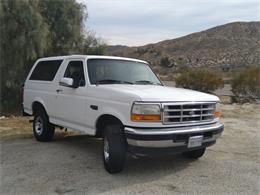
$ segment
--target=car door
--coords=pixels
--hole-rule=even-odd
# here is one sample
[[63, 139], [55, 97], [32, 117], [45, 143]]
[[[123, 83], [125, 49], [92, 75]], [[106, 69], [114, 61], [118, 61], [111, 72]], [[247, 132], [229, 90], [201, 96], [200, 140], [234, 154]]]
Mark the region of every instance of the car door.
[[86, 117], [85, 113], [86, 99], [85, 95], [86, 91], [86, 80], [85, 71], [84, 60], [78, 59], [74, 59], [72, 60], [68, 60], [65, 70], [61, 77], [72, 78], [74, 83], [79, 87], [74, 87], [64, 86], [58, 83], [56, 91], [56, 117], [64, 126], [81, 129], [85, 125]]

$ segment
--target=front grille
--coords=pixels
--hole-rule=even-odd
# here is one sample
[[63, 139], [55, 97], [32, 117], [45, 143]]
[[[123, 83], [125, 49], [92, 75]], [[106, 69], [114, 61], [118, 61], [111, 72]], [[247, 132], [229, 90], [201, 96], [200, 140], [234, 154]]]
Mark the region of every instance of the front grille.
[[167, 104], [163, 105], [163, 120], [164, 124], [181, 123], [188, 123], [205, 122], [212, 121], [214, 118], [215, 107], [215, 103], [183, 103], [181, 104], [178, 103], [174, 104]]

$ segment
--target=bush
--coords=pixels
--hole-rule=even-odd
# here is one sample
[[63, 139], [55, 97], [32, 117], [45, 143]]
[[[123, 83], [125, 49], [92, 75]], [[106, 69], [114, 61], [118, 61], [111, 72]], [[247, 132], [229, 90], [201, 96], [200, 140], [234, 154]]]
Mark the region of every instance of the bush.
[[223, 87], [224, 82], [223, 81], [221, 74], [217, 73], [216, 71], [212, 71], [207, 69], [196, 69], [186, 68], [184, 72], [183, 70], [180, 75], [176, 80], [176, 86], [186, 88], [200, 91], [208, 93], [212, 92], [217, 89]]
[[233, 79], [231, 84], [232, 88], [232, 91], [234, 95], [233, 100], [235, 102], [241, 103], [250, 102], [256, 100], [260, 100], [260, 67], [253, 66], [239, 72]]
[[173, 67], [173, 65], [167, 56], [166, 57], [162, 57], [160, 61], [160, 66], [165, 67], [169, 67], [167, 68]]

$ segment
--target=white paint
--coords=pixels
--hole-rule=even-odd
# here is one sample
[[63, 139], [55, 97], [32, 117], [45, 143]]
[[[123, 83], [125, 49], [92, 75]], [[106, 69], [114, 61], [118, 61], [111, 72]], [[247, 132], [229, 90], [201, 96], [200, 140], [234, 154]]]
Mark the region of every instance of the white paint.
[[[143, 127], [166, 127], [160, 122], [134, 122], [130, 120], [130, 114], [132, 105], [134, 101], [145, 102], [154, 102], [158, 103], [167, 102], [181, 102], [185, 101], [191, 102], [206, 101], [217, 102], [219, 101], [218, 97], [211, 95], [195, 91], [171, 87], [150, 85], [127, 85], [123, 84], [103, 85], [92, 85], [89, 83], [86, 63], [88, 59], [99, 58], [137, 61], [147, 63], [143, 61], [135, 59], [117, 57], [101, 56], [71, 55], [73, 56], [67, 56], [44, 58], [39, 60], [47, 60], [62, 59], [64, 60], [56, 75], [55, 79], [51, 82], [47, 81], [34, 81], [27, 79], [30, 77], [32, 70], [36, 67], [34, 65], [26, 80], [24, 90], [24, 111], [32, 115], [32, 106], [35, 101], [40, 102], [45, 108], [51, 122], [57, 125], [82, 131], [94, 136], [96, 123], [100, 116], [107, 114], [115, 116], [126, 126]], [[86, 83], [85, 87], [80, 87], [75, 89], [59, 85], [59, 83], [63, 76], [67, 66], [70, 60], [82, 60], [84, 64], [84, 68]], [[94, 110], [89, 107], [92, 105], [98, 106], [98, 110]], [[56, 89], [61, 89], [62, 91], [57, 93]], [[167, 127], [171, 127], [171, 125], [167, 125]]]

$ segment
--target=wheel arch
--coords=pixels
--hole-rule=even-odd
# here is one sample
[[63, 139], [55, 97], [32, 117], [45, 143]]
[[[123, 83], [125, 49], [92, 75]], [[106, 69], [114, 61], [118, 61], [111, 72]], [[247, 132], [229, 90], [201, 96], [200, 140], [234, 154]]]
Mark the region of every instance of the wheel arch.
[[32, 114], [34, 115], [37, 110], [42, 109], [44, 110], [47, 115], [47, 113], [45, 107], [43, 103], [44, 102], [38, 101], [40, 100], [35, 100], [32, 104]]
[[123, 126], [123, 124], [121, 120], [117, 117], [111, 114], [104, 114], [100, 116], [99, 116], [96, 122], [95, 129], [96, 127], [96, 131], [95, 136], [98, 137], [102, 137], [103, 131], [106, 125], [111, 124], [119, 124]]

